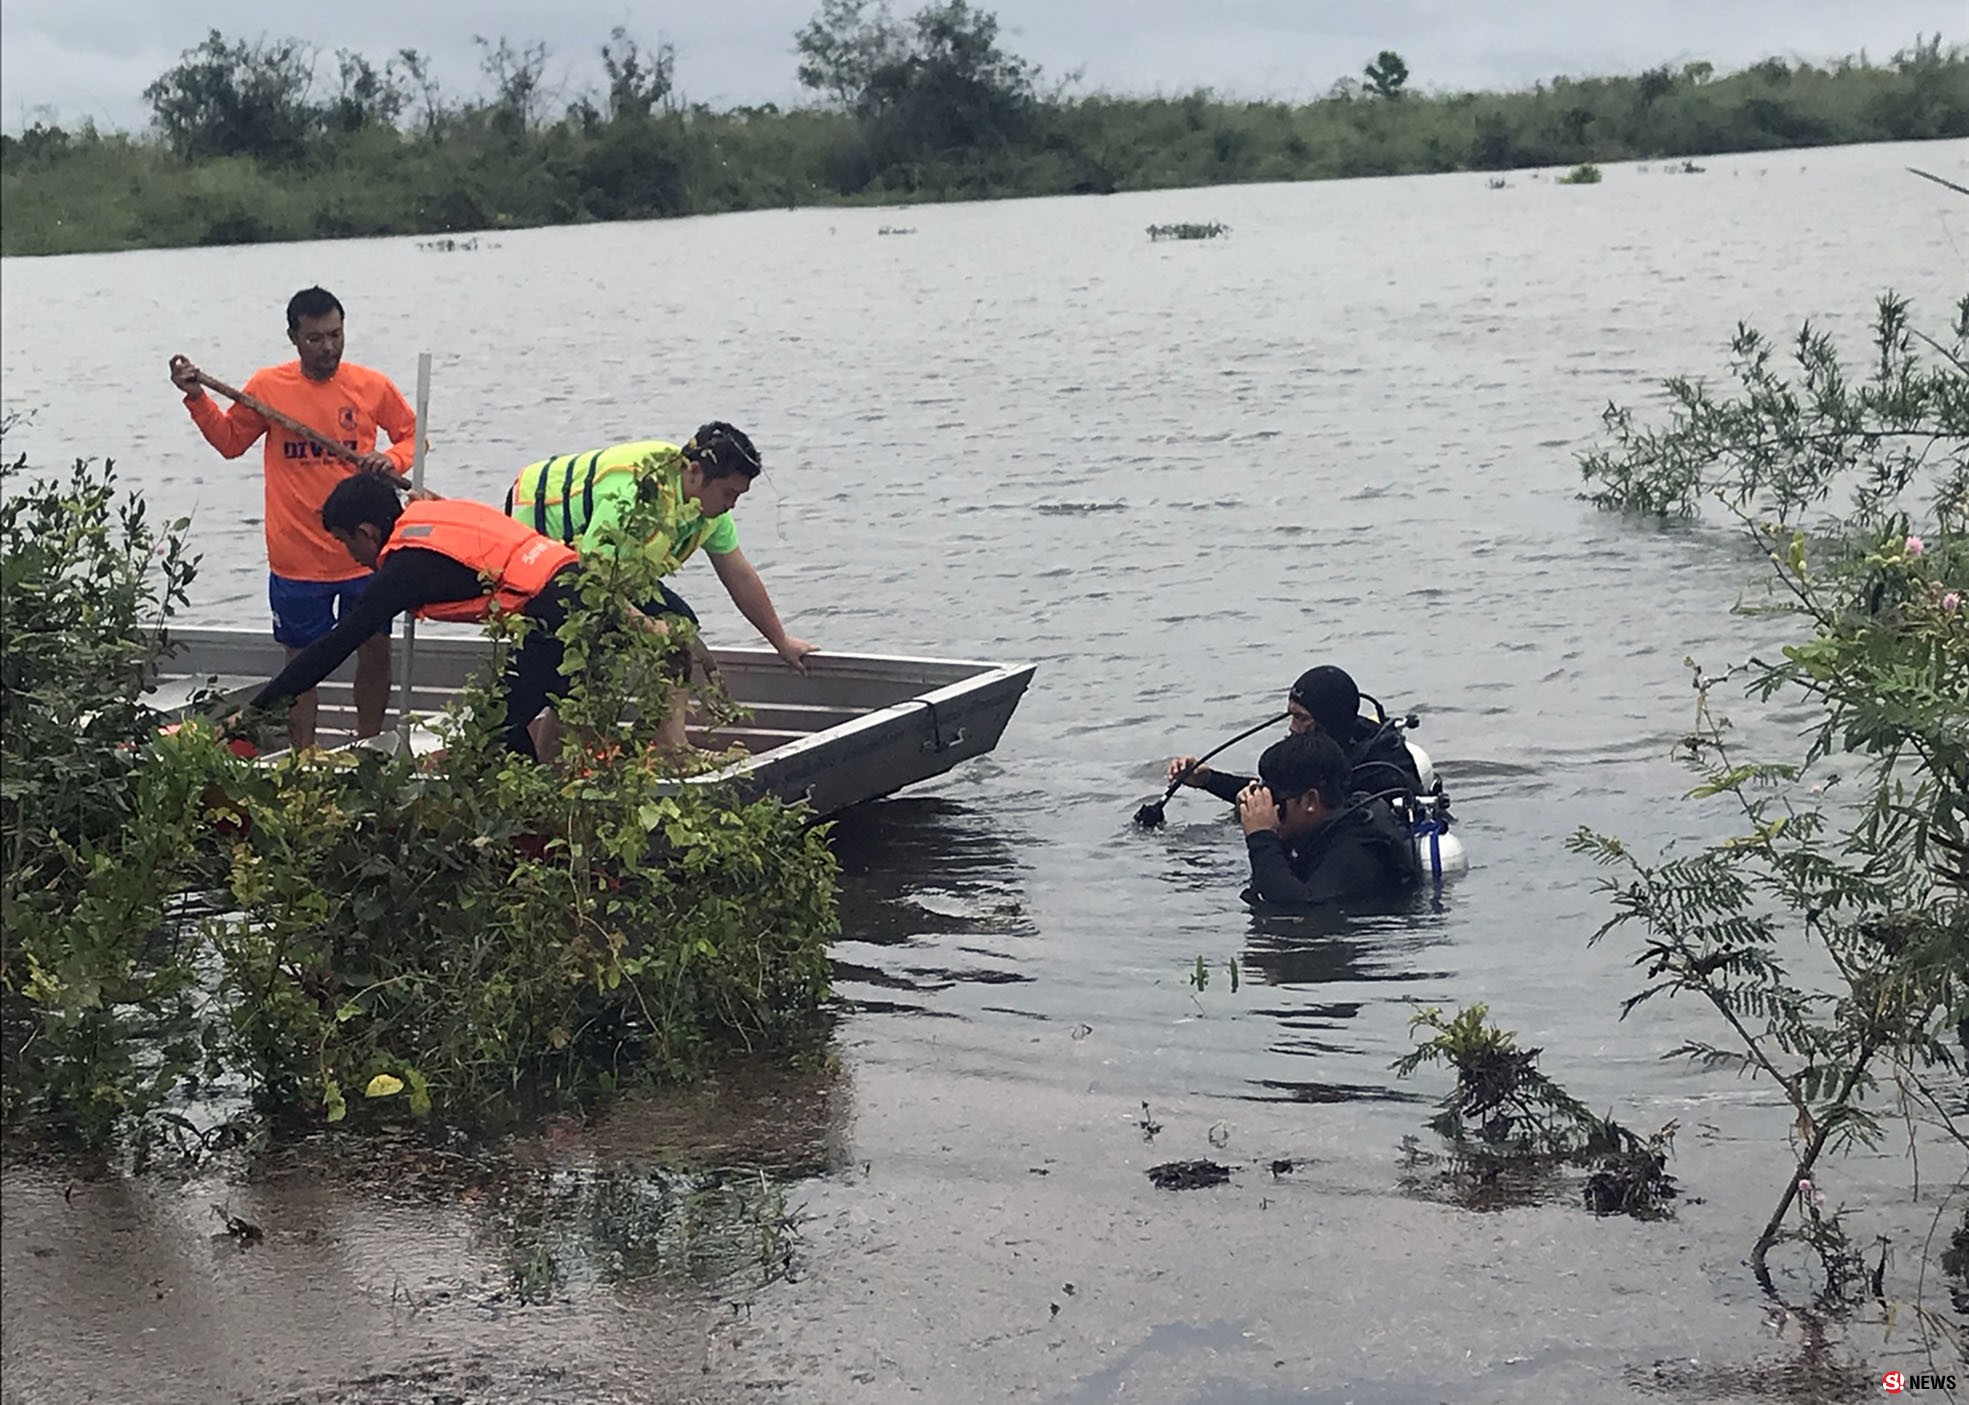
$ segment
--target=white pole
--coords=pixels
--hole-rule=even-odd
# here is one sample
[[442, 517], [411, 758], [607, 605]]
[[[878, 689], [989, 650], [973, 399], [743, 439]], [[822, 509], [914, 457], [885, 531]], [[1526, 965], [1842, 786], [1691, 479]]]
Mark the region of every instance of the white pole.
[[[413, 489], [422, 489], [425, 450], [428, 434], [427, 423], [432, 356], [424, 351], [418, 356], [416, 390], [414, 444], [411, 478]], [[415, 616], [406, 614], [398, 731], [403, 750], [407, 753], [410, 749], [411, 715], [415, 645]]]

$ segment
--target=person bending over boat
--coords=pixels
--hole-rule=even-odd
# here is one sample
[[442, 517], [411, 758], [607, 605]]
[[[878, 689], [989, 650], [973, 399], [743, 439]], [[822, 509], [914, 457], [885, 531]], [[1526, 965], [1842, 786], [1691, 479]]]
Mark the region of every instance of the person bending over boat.
[[[243, 404], [221, 411], [201, 386], [198, 367], [182, 354], [171, 358], [168, 371], [199, 431], [222, 456], [235, 460], [264, 435], [265, 529], [274, 638], [291, 658], [327, 634], [358, 600], [369, 579], [319, 526], [322, 506], [335, 485], [357, 472], [402, 473], [411, 467], [417, 428], [412, 409], [386, 374], [344, 360], [345, 312], [337, 297], [318, 286], [295, 293], [286, 307], [287, 337], [297, 351], [297, 360], [256, 371], [245, 383], [244, 392], [344, 445], [362, 457], [353, 464], [326, 454]], [[358, 738], [380, 733], [390, 691], [390, 641], [379, 634], [358, 646], [354, 690]], [[300, 749], [314, 744], [316, 701], [311, 691], [296, 699], [288, 720], [291, 744]], [[375, 449], [379, 426], [391, 440], [387, 453]]]
[[576, 550], [545, 537], [489, 506], [458, 500], [399, 501], [396, 487], [380, 477], [365, 475], [345, 479], [332, 490], [320, 511], [321, 522], [358, 565], [375, 571], [364, 591], [330, 631], [296, 655], [247, 705], [253, 711], [309, 692], [364, 643], [405, 611], [433, 621], [483, 622], [495, 607], [536, 621], [506, 667], [507, 709], [503, 728], [508, 749], [531, 758], [537, 754], [527, 726], [548, 703], [565, 695], [567, 683], [561, 672], [564, 647], [556, 635], [576, 594]]
[[1350, 791], [1355, 769], [1340, 746], [1322, 732], [1306, 730], [1273, 744], [1259, 759], [1259, 779], [1248, 783], [1236, 799], [1250, 859], [1251, 881], [1243, 896], [1248, 903], [1296, 905], [1400, 899], [1420, 889], [1422, 874], [1413, 839], [1384, 799]]
[[[788, 665], [806, 672], [806, 659], [817, 647], [787, 632], [763, 582], [740, 548], [732, 510], [762, 469], [761, 459], [747, 435], [729, 424], [711, 421], [681, 446], [655, 440], [629, 442], [605, 449], [547, 459], [523, 468], [506, 499], [506, 513], [540, 533], [587, 552], [598, 551], [638, 504], [656, 504], [660, 525], [644, 546], [663, 576], [673, 574], [702, 546], [733, 603]], [[641, 605], [651, 618], [672, 616], [699, 623], [693, 608], [666, 584], [659, 583], [660, 596]], [[663, 744], [673, 750], [683, 748], [687, 693], [681, 686], [673, 690]], [[542, 745], [552, 745], [555, 725], [543, 721]], [[685, 661], [679, 683], [689, 677]]]
[[[1340, 743], [1353, 768], [1351, 789], [1372, 792], [1405, 787], [1420, 793], [1422, 782], [1413, 756], [1396, 726], [1359, 715], [1361, 696], [1352, 677], [1337, 666], [1323, 665], [1307, 670], [1293, 684], [1286, 698], [1290, 735], [1322, 734]], [[1196, 766], [1183, 780], [1183, 785], [1203, 789], [1234, 805], [1252, 782], [1251, 777]], [[1167, 777], [1172, 784], [1196, 758], [1182, 755], [1168, 762]]]

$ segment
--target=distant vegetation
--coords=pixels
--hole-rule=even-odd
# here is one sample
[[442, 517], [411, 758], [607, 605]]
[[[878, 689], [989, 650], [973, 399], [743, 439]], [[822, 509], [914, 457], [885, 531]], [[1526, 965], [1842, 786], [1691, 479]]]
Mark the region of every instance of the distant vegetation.
[[961, 0], [931, 4], [904, 21], [862, 0], [828, 0], [794, 39], [813, 106], [712, 109], [685, 97], [671, 46], [645, 47], [620, 27], [599, 47], [600, 71], [588, 88], [571, 94], [551, 87], [546, 45], [480, 41], [483, 82], [474, 94], [444, 91], [424, 54], [405, 49], [380, 61], [345, 49], [327, 57], [299, 40], [237, 41], [214, 31], [145, 90], [154, 120], [143, 135], [40, 123], [0, 140], [0, 250], [22, 254], [403, 233], [451, 234], [498, 228], [823, 203], [883, 203], [1598, 163], [1856, 142], [1969, 137], [1969, 53], [1928, 38], [1880, 63], [1859, 55], [1820, 67], [1773, 58], [1727, 76], [1700, 62], [1613, 78], [1557, 78], [1516, 93], [1420, 93], [1401, 55], [1386, 50], [1311, 104], [1221, 101], [1206, 90], [1153, 99], [1078, 92], [1074, 74], [1055, 82], [1001, 44], [996, 17]]
[[1182, 240], [1199, 240], [1216, 238], [1229, 232], [1229, 226], [1215, 221], [1205, 223], [1186, 223], [1148, 225], [1147, 232], [1153, 242], [1167, 239]]

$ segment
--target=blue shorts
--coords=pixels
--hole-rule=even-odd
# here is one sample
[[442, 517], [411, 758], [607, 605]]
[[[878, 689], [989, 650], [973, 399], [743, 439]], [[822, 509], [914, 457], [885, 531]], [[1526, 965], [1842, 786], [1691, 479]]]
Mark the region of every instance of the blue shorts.
[[[305, 648], [329, 633], [342, 615], [352, 607], [367, 588], [371, 577], [366, 575], [339, 582], [318, 582], [292, 579], [269, 573], [269, 597], [273, 618], [273, 630], [275, 641], [289, 648]], [[387, 624], [378, 634], [386, 637], [391, 631]]]

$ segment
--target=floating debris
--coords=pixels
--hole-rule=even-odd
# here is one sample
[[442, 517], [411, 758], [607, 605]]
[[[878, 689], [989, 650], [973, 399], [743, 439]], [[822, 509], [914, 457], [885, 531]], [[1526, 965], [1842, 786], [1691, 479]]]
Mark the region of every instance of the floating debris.
[[1082, 502], [1041, 503], [1034, 506], [1033, 510], [1044, 515], [1064, 515], [1068, 516], [1127, 510], [1127, 503], [1094, 501]]
[[480, 247], [478, 238], [475, 236], [464, 239], [457, 239], [449, 237], [417, 242], [416, 247], [421, 251], [442, 252], [474, 251]]
[[895, 227], [884, 225], [877, 230], [878, 236], [891, 236], [910, 235], [916, 232], [915, 227]]
[[1486, 188], [1493, 190], [1499, 190], [1509, 188], [1510, 182], [1503, 177], [1494, 177], [1487, 180], [1486, 184]]
[[1599, 167], [1592, 163], [1582, 163], [1565, 175], [1557, 178], [1557, 184], [1566, 185], [1585, 185], [1601, 183], [1602, 175]]
[[1182, 1190], [1207, 1187], [1228, 1183], [1230, 1176], [1229, 1168], [1206, 1159], [1165, 1163], [1149, 1169], [1147, 1175], [1158, 1188], [1170, 1190]]
[[211, 1207], [213, 1214], [223, 1220], [225, 1226], [223, 1234], [214, 1238], [229, 1237], [243, 1246], [264, 1241], [264, 1232], [261, 1227], [230, 1212], [228, 1207], [216, 1204]]
[[1165, 239], [1188, 240], [1212, 239], [1230, 232], [1230, 226], [1216, 221], [1205, 223], [1187, 222], [1147, 226], [1147, 231], [1152, 241]]

